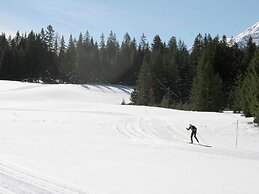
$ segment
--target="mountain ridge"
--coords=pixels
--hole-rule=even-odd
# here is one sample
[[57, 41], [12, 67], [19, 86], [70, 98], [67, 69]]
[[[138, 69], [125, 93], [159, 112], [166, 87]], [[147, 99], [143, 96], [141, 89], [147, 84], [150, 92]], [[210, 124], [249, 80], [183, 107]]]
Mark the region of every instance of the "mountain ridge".
[[236, 36], [228, 39], [228, 43], [231, 47], [232, 46], [236, 43], [237, 43], [239, 47], [244, 47], [246, 46], [249, 39], [251, 37], [253, 42], [257, 45], [255, 46], [259, 46], [259, 21], [255, 23], [255, 24], [248, 28], [247, 29]]

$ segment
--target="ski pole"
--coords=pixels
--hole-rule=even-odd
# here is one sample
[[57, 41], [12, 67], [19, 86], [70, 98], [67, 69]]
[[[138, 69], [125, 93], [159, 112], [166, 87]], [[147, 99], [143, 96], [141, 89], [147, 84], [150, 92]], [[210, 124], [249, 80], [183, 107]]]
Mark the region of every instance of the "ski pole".
[[202, 138], [201, 139], [204, 143], [208, 145], [206, 141], [199, 135], [199, 133], [196, 134], [200, 137], [198, 138]]

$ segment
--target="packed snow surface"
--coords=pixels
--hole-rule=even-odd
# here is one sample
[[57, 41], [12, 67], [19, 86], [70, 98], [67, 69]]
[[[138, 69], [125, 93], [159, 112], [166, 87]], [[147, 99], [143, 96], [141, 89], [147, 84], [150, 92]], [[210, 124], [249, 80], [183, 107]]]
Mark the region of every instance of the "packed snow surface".
[[[14, 193], [18, 194], [31, 193], [39, 193], [50, 194], [54, 193], [71, 194], [81, 193], [94, 194], [205, 194], [233, 193], [238, 194], [250, 193], [248, 194], [259, 194], [259, 129], [252, 124], [252, 118], [245, 118], [238, 114], [233, 114], [229, 112], [221, 113], [193, 112], [141, 106], [120, 105], [123, 100], [128, 103], [132, 89], [124, 86], [98, 85], [49, 85], [4, 81], [0, 81], [0, 193]], [[198, 137], [202, 145], [188, 143], [190, 139], [190, 132], [185, 129], [191, 123], [198, 128]]]

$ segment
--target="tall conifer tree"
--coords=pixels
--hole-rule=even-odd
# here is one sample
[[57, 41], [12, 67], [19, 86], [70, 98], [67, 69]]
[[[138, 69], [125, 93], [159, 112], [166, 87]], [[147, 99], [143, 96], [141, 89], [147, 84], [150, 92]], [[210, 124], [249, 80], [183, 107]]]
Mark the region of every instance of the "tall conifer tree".
[[197, 75], [194, 80], [192, 89], [191, 94], [191, 103], [194, 110], [205, 111], [219, 111], [222, 109], [221, 104], [222, 96], [221, 92], [222, 82], [219, 77], [219, 76], [214, 74], [212, 65], [213, 51], [210, 49], [203, 52], [200, 60], [197, 67]]
[[244, 79], [241, 90], [241, 106], [245, 116], [254, 116], [255, 118], [255, 122], [259, 123], [259, 92], [258, 88], [259, 84], [259, 51], [257, 48], [257, 51], [252, 59], [250, 65], [249, 63], [248, 71]]

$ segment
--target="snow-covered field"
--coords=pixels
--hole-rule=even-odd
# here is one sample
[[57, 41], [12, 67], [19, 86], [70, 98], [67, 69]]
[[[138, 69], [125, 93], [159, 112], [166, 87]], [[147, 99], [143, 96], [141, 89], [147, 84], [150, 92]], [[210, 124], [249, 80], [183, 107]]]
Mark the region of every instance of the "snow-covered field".
[[[119, 86], [79, 85], [46, 85], [4, 81], [0, 81], [0, 193], [14, 193], [18, 194], [31, 193], [54, 193], [121, 194], [217, 194], [221, 193], [250, 194], [259, 194], [259, 129], [251, 124], [252, 118], [247, 119], [237, 114], [225, 113], [190, 112], [140, 106], [124, 106], [120, 105], [123, 99], [128, 103], [131, 90], [130, 88]], [[213, 147], [208, 147], [188, 144], [190, 132], [186, 130], [190, 122], [198, 127], [198, 137], [202, 144], [207, 144]], [[238, 121], [238, 142], [236, 150], [237, 119]]]

